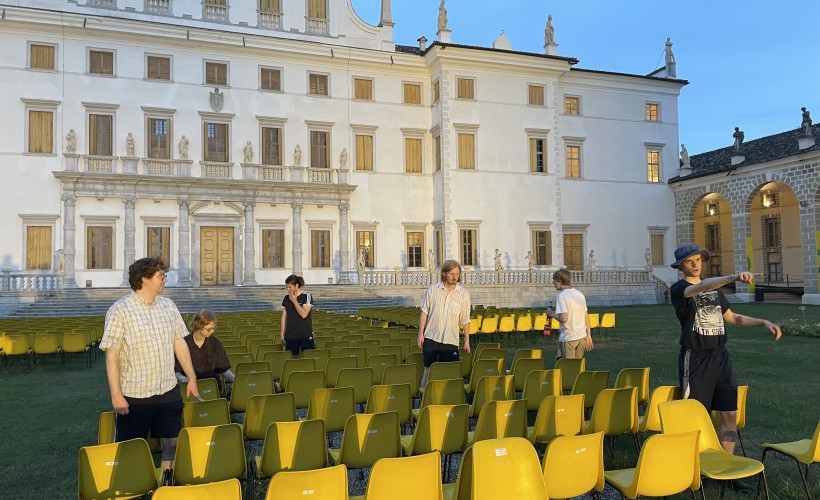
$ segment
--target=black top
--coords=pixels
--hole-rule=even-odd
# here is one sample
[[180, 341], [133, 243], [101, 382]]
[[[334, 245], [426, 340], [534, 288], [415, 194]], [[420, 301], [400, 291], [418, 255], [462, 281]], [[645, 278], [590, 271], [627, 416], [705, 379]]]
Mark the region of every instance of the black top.
[[[287, 294], [283, 299], [282, 305], [286, 313], [285, 338], [292, 340], [302, 340], [310, 338], [313, 334], [312, 321], [312, 308], [306, 318], [302, 318], [299, 314]], [[301, 292], [297, 297], [298, 304], [307, 304], [314, 305], [311, 293]]]
[[727, 341], [723, 315], [730, 308], [730, 304], [720, 290], [714, 290], [700, 293], [689, 298], [684, 297], [685, 290], [691, 283], [682, 279], [671, 286], [671, 300], [682, 328], [679, 345], [696, 353], [723, 349]]
[[[230, 362], [224, 348], [221, 343], [217, 338], [212, 336], [206, 337], [201, 347], [196, 345], [193, 338], [193, 334], [188, 334], [184, 339], [189, 348], [192, 365], [198, 379], [209, 378], [215, 378], [216, 375], [223, 373], [230, 369]], [[175, 372], [184, 373], [178, 360], [175, 361]]]

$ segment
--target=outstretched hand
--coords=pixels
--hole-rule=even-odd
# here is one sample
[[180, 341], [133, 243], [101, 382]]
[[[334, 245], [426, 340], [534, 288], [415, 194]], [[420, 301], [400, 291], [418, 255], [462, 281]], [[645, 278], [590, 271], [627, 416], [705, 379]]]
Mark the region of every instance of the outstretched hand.
[[775, 336], [776, 341], [780, 339], [782, 335], [781, 329], [780, 329], [779, 325], [769, 322], [771, 321], [764, 320], [763, 325], [767, 330]]
[[763, 273], [740, 272], [736, 276], [734, 281], [748, 284], [753, 282], [754, 278], [763, 276]]

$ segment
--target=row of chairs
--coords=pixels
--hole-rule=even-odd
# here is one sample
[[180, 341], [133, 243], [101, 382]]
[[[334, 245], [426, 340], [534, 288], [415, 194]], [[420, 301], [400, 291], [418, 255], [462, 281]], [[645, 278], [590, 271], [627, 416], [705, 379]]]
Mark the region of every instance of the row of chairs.
[[58, 334], [5, 334], [0, 340], [2, 347], [0, 354], [6, 367], [11, 359], [29, 362], [32, 367], [36, 365], [38, 357], [48, 356], [59, 357], [61, 365], [64, 366], [66, 356], [84, 354], [86, 358], [86, 363], [89, 367], [96, 350], [96, 342], [88, 332], [81, 332], [77, 331]]

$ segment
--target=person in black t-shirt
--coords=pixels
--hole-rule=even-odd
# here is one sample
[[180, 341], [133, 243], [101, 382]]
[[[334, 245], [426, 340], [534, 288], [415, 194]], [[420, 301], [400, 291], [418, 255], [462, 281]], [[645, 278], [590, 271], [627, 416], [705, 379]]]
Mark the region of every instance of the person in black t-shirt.
[[675, 250], [675, 262], [670, 266], [683, 272], [684, 277], [671, 286], [671, 299], [682, 328], [680, 340], [679, 377], [683, 399], [698, 399], [708, 410], [718, 410], [721, 414], [721, 424], [718, 434], [722, 446], [728, 453], [733, 453], [737, 437], [736, 417], [737, 403], [737, 387], [729, 354], [725, 347], [727, 340], [724, 322], [742, 326], [762, 325], [779, 340], [781, 336], [780, 327], [770, 321], [734, 313], [719, 288], [732, 282], [751, 283], [757, 274], [746, 272], [701, 280], [700, 276], [703, 263], [710, 259], [710, 252], [690, 243]]
[[312, 294], [300, 290], [304, 285], [304, 278], [294, 275], [289, 275], [285, 281], [288, 293], [284, 298], [282, 303], [283, 309], [281, 321], [281, 331], [280, 338], [286, 349], [291, 352], [294, 358], [302, 351], [315, 348], [311, 311], [314, 304]]
[[[226, 352], [220, 341], [213, 335], [216, 328], [217, 318], [210, 310], [203, 310], [195, 314], [191, 322], [191, 333], [184, 338], [189, 349], [191, 357], [191, 361], [198, 380], [209, 378], [216, 378], [222, 392], [222, 380], [218, 375], [222, 375], [227, 382], [233, 382], [235, 376], [230, 369], [231, 365]], [[176, 377], [178, 381], [187, 383], [188, 379], [183, 373], [178, 360], [175, 365]]]

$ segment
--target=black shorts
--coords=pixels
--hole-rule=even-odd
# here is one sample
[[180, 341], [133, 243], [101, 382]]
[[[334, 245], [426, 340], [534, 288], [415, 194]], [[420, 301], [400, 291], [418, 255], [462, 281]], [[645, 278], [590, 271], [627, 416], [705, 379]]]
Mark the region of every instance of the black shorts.
[[312, 334], [309, 338], [297, 339], [291, 339], [285, 338], [285, 349], [291, 352], [293, 356], [297, 356], [301, 352], [310, 349], [315, 349], [315, 339]]
[[679, 359], [679, 375], [682, 399], [694, 399], [700, 401], [708, 411], [714, 410], [721, 411], [737, 411], [737, 383], [734, 375], [728, 350], [724, 349], [702, 353], [698, 353], [685, 349], [681, 349]]
[[182, 421], [181, 417], [183, 404], [179, 388], [176, 385], [173, 389], [161, 395], [152, 396], [147, 398], [136, 398], [124, 397], [129, 405], [129, 412], [125, 415], [116, 414], [116, 428], [115, 441], [118, 442], [136, 438], [147, 438], [150, 429], [150, 437], [161, 438], [176, 438], [182, 427]]
[[448, 362], [459, 361], [459, 349], [457, 345], [443, 344], [425, 337], [422, 348], [424, 367], [430, 367], [435, 362]]

